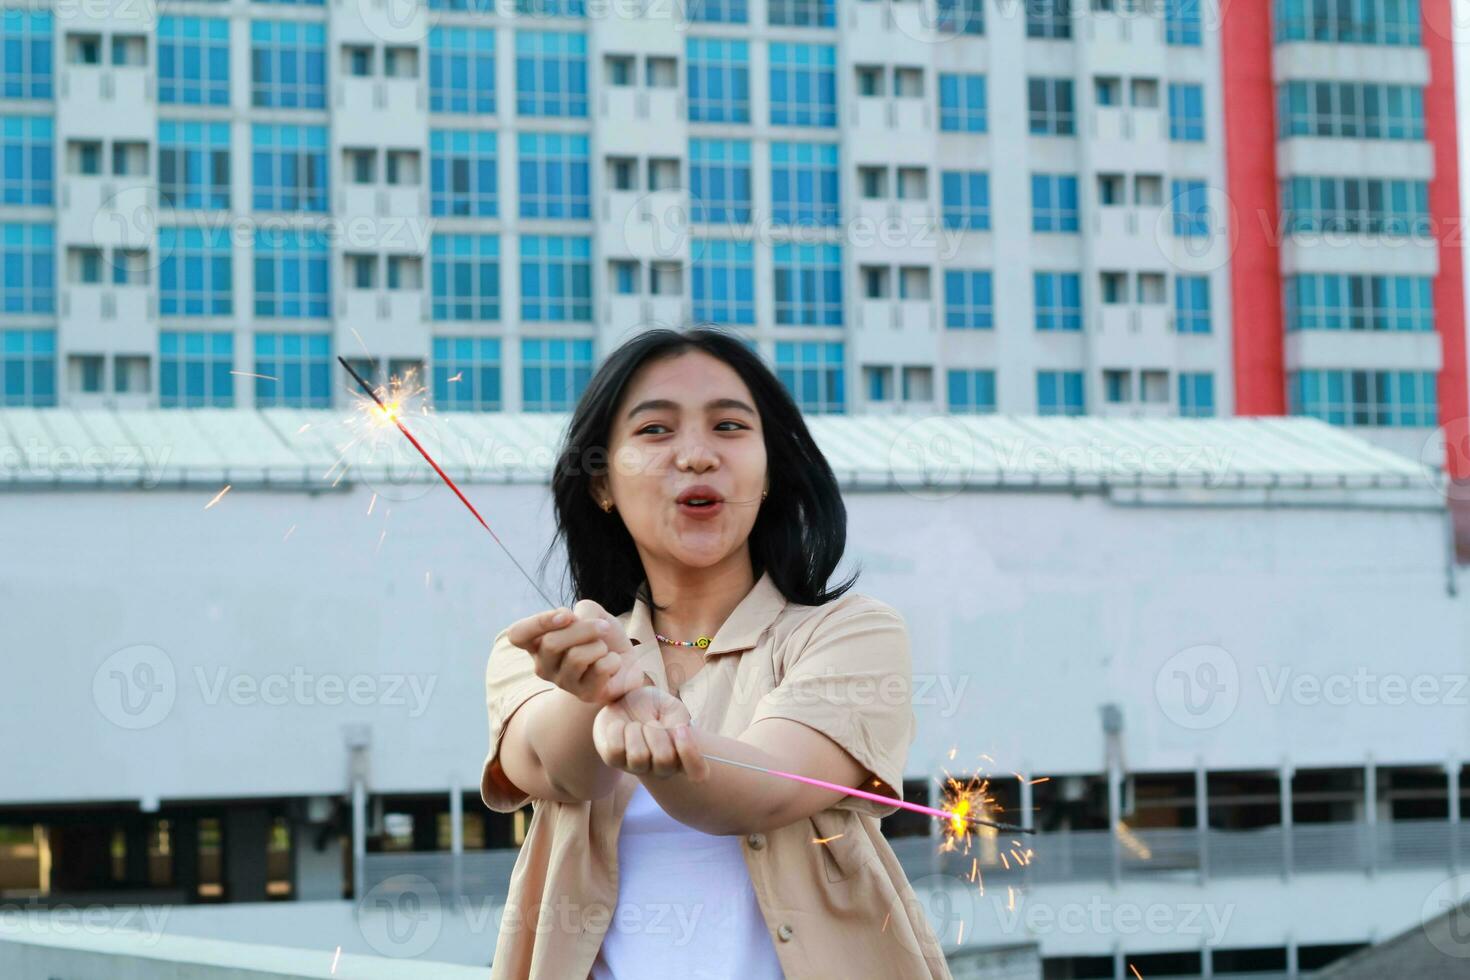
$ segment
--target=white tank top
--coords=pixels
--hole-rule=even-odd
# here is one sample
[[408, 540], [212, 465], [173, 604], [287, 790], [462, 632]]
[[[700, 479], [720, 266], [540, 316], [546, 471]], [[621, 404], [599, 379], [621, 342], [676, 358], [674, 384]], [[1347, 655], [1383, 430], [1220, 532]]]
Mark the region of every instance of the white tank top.
[[666, 814], [640, 782], [627, 805], [618, 840], [619, 889], [616, 909], [590, 975], [590, 980], [641, 980], [658, 976], [711, 980], [785, 980], [751, 882], [738, 836], [709, 835], [684, 825]]

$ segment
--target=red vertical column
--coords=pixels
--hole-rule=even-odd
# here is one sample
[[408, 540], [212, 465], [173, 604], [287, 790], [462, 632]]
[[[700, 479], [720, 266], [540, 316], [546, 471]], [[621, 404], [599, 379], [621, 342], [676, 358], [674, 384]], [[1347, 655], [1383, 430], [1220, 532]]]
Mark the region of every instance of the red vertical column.
[[1439, 251], [1439, 270], [1433, 289], [1436, 328], [1442, 341], [1443, 366], [1438, 379], [1438, 416], [1446, 437], [1446, 458], [1450, 476], [1459, 479], [1470, 477], [1470, 456], [1466, 456], [1467, 413], [1470, 409], [1470, 395], [1467, 391], [1464, 291], [1463, 242], [1465, 230], [1460, 206], [1452, 0], [1422, 0], [1422, 42], [1429, 61], [1429, 83], [1424, 92], [1426, 135], [1433, 148], [1434, 176], [1429, 185], [1429, 202]]
[[1280, 224], [1276, 162], [1276, 104], [1273, 76], [1273, 28], [1270, 3], [1265, 0], [1220, 4], [1222, 81], [1225, 127], [1226, 190], [1230, 204], [1231, 266], [1231, 316], [1236, 415], [1281, 415], [1286, 411], [1279, 233]]

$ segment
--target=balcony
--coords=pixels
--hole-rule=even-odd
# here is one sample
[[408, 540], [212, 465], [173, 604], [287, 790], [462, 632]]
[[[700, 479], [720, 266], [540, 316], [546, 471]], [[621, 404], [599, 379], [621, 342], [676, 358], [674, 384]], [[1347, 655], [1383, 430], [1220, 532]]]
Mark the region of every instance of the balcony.
[[335, 86], [334, 138], [339, 145], [368, 145], [417, 146], [423, 142], [423, 123], [426, 106], [423, 89], [417, 79], [381, 78], [361, 78], [348, 76], [340, 79]]

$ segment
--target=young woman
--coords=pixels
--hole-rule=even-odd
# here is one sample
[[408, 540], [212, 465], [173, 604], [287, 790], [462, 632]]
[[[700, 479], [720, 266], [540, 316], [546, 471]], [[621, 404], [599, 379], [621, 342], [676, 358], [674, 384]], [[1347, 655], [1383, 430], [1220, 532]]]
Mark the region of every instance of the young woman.
[[948, 978], [942, 951], [893, 853], [879, 832], [879, 819], [897, 808], [706, 759], [708, 754], [898, 796], [913, 730], [907, 625], [891, 606], [827, 582], [844, 553], [847, 514], [833, 474], [781, 383], [741, 339], [711, 328], [641, 333], [614, 352], [592, 379], [575, 412], [553, 478], [553, 496], [577, 603], [521, 619], [497, 635], [486, 672], [490, 742], [480, 787], [487, 807], [507, 813], [532, 800], [535, 812], [513, 872], [492, 969], [493, 978], [640, 980], [656, 976], [718, 980], [833, 977]]

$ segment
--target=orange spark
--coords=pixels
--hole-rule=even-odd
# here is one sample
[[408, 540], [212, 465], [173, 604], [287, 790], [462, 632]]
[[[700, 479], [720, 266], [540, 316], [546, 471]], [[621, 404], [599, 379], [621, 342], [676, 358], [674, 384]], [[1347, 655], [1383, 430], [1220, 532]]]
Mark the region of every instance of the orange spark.
[[1138, 970], [1136, 966], [1130, 963], [1129, 968], [1132, 973], [1137, 980], [1143, 980], [1142, 974]]
[[880, 929], [880, 933], [886, 930], [887, 925], [891, 916], [891, 912], [889, 912], [885, 917], [882, 928]]
[[249, 372], [231, 370], [228, 374], [244, 377], [249, 377], [272, 381], [274, 382], [279, 380], [278, 378], [271, 376]]
[[204, 510], [207, 510], [211, 508], [223, 498], [231, 489], [231, 485], [227, 485], [205, 505]]
[[818, 844], [826, 844], [834, 840], [839, 839], [845, 835], [843, 834], [838, 834], [830, 837], [820, 838], [813, 838], [811, 843]]
[[453, 383], [462, 380], [463, 371], [457, 373], [453, 376], [448, 378], [446, 382]]
[[371, 497], [369, 506], [365, 515], [370, 516], [373, 511], [378, 495], [375, 491]]

